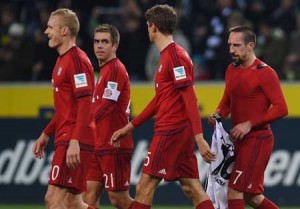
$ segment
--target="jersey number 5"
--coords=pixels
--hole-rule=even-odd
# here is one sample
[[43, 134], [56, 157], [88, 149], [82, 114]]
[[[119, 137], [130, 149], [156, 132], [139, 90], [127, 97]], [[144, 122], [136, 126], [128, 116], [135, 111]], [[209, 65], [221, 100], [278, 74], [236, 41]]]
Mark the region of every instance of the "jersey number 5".
[[150, 152], [149, 151], [146, 157], [144, 162], [144, 166], [148, 166], [150, 162], [150, 157], [148, 156], [152, 153]]

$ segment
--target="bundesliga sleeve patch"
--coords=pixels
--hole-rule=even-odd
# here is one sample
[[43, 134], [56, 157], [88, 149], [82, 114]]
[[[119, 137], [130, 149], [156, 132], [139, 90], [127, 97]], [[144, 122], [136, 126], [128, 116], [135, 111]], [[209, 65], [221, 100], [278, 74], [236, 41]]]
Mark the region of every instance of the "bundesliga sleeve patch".
[[185, 66], [182, 66], [174, 68], [173, 69], [176, 82], [177, 80], [181, 80], [186, 78], [186, 73], [184, 67]]
[[117, 90], [118, 83], [117, 82], [113, 82], [109, 81], [107, 84], [107, 88], [104, 89], [104, 92], [102, 98], [108, 99], [112, 100], [117, 101], [120, 94], [120, 91]]
[[118, 85], [118, 84], [119, 83], [115, 82], [108, 81], [107, 88], [111, 89], [115, 89], [116, 90]]
[[77, 88], [84, 87], [88, 86], [86, 75], [85, 73], [79, 73], [81, 74], [76, 74], [74, 75], [75, 87]]

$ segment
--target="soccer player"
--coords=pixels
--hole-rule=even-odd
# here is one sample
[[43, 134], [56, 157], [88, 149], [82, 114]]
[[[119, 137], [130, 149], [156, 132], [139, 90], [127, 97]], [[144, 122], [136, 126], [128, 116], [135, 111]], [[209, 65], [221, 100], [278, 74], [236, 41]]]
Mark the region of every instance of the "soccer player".
[[211, 152], [208, 144], [203, 137], [201, 119], [197, 103], [194, 88], [194, 70], [191, 59], [184, 49], [173, 41], [173, 34], [176, 22], [177, 15], [173, 8], [167, 5], [156, 5], [146, 11], [145, 15], [148, 27], [149, 38], [158, 48], [161, 54], [155, 81], [155, 85], [156, 93], [154, 97], [140, 115], [139, 115], [123, 128], [114, 133], [112, 140], [113, 143], [118, 143], [121, 138], [128, 135], [134, 128], [139, 126], [147, 120], [156, 115], [156, 120], [154, 130], [154, 135], [144, 162], [142, 174], [136, 188], [136, 194], [135, 199], [131, 207], [133, 209], [147, 209], [151, 208], [154, 193], [158, 185], [162, 179], [169, 181], [179, 181], [182, 189], [186, 195], [190, 198], [197, 209], [211, 209], [214, 207], [203, 189], [200, 183], [196, 157], [194, 153], [194, 147], [195, 139], [201, 154], [205, 161], [210, 162], [215, 159], [215, 153]]
[[80, 48], [76, 46], [76, 39], [79, 29], [79, 22], [76, 14], [69, 9], [61, 8], [51, 13], [47, 25], [45, 32], [49, 39], [48, 44], [50, 48], [56, 49], [59, 55], [52, 73], [52, 78], [55, 114], [40, 136], [33, 145], [33, 154], [38, 158], [44, 157], [44, 149], [49, 140], [49, 136], [55, 132], [55, 152], [53, 158], [48, 188], [45, 198], [46, 207], [53, 209], [65, 209], [64, 202], [67, 199], [68, 208], [75, 208], [82, 209], [93, 208], [83, 202], [81, 193], [86, 190], [86, 177], [87, 169], [94, 146], [95, 134], [95, 126], [92, 114], [92, 96], [94, 88], [94, 77], [93, 68], [88, 57]]
[[[235, 149], [235, 162], [229, 182], [228, 197], [228, 203], [229, 209], [240, 209], [244, 208], [244, 201], [252, 207], [260, 209], [277, 209], [277, 206], [263, 195], [264, 190], [263, 185], [264, 173], [272, 151], [274, 140], [272, 132], [270, 128], [270, 123], [283, 117], [288, 114], [287, 106], [280, 84], [277, 74], [272, 68], [260, 60], [255, 55], [254, 50], [256, 42], [256, 37], [251, 28], [244, 26], [238, 26], [230, 29], [230, 34], [228, 40], [229, 51], [232, 57], [233, 61], [228, 67], [226, 73], [226, 84], [223, 97], [218, 106], [216, 111], [223, 119], [231, 114], [232, 128], [230, 132], [231, 138], [233, 140]], [[215, 119], [211, 115], [208, 120], [210, 125], [214, 125]]]
[[114, 132], [128, 124], [130, 111], [130, 81], [125, 67], [122, 63], [116, 56], [116, 52], [119, 45], [120, 36], [118, 31], [114, 26], [107, 24], [103, 24], [96, 27], [94, 31], [94, 53], [98, 60], [100, 68], [100, 72], [98, 80], [96, 84], [94, 95], [93, 112], [95, 116], [96, 126], [96, 137], [95, 152], [89, 168], [87, 179], [88, 190], [84, 197], [84, 201], [89, 204], [99, 208], [99, 197], [104, 188], [107, 190], [110, 201], [113, 206], [119, 209], [128, 209], [132, 202], [132, 198], [129, 196], [131, 161], [133, 150], [133, 142], [132, 135], [127, 135], [125, 139], [115, 148], [110, 142], [111, 137]]

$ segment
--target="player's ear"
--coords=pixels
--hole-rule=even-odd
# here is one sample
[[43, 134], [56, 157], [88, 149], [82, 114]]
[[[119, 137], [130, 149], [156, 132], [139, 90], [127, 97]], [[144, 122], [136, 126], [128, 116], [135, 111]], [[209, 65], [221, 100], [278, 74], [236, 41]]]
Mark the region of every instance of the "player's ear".
[[63, 26], [62, 29], [62, 34], [65, 35], [69, 32], [70, 32], [69, 27], [67, 26]]
[[253, 42], [249, 42], [247, 46], [249, 50], [253, 50], [255, 46], [255, 43]]
[[117, 50], [117, 49], [119, 45], [120, 44], [117, 43], [113, 44], [113, 48], [116, 52]]
[[151, 23], [147, 22], [148, 26], [151, 31], [156, 32], [156, 25], [153, 23]]
[[153, 23], [153, 31], [155, 32], [159, 31], [158, 30], [157, 26]]

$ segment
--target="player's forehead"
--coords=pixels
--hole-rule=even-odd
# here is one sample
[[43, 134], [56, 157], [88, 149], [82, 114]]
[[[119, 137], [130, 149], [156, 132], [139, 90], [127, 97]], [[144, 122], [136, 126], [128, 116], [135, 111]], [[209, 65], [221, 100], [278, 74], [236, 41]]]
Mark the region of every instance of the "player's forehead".
[[111, 34], [108, 32], [95, 32], [94, 37], [94, 39], [99, 40], [109, 40], [110, 42], [111, 38]]
[[228, 44], [240, 44], [244, 43], [244, 38], [242, 33], [240, 32], [231, 32], [228, 39]]
[[60, 26], [61, 24], [60, 17], [57, 15], [53, 15], [49, 17], [48, 21], [47, 25], [48, 23], [48, 26], [54, 27], [55, 26]]

